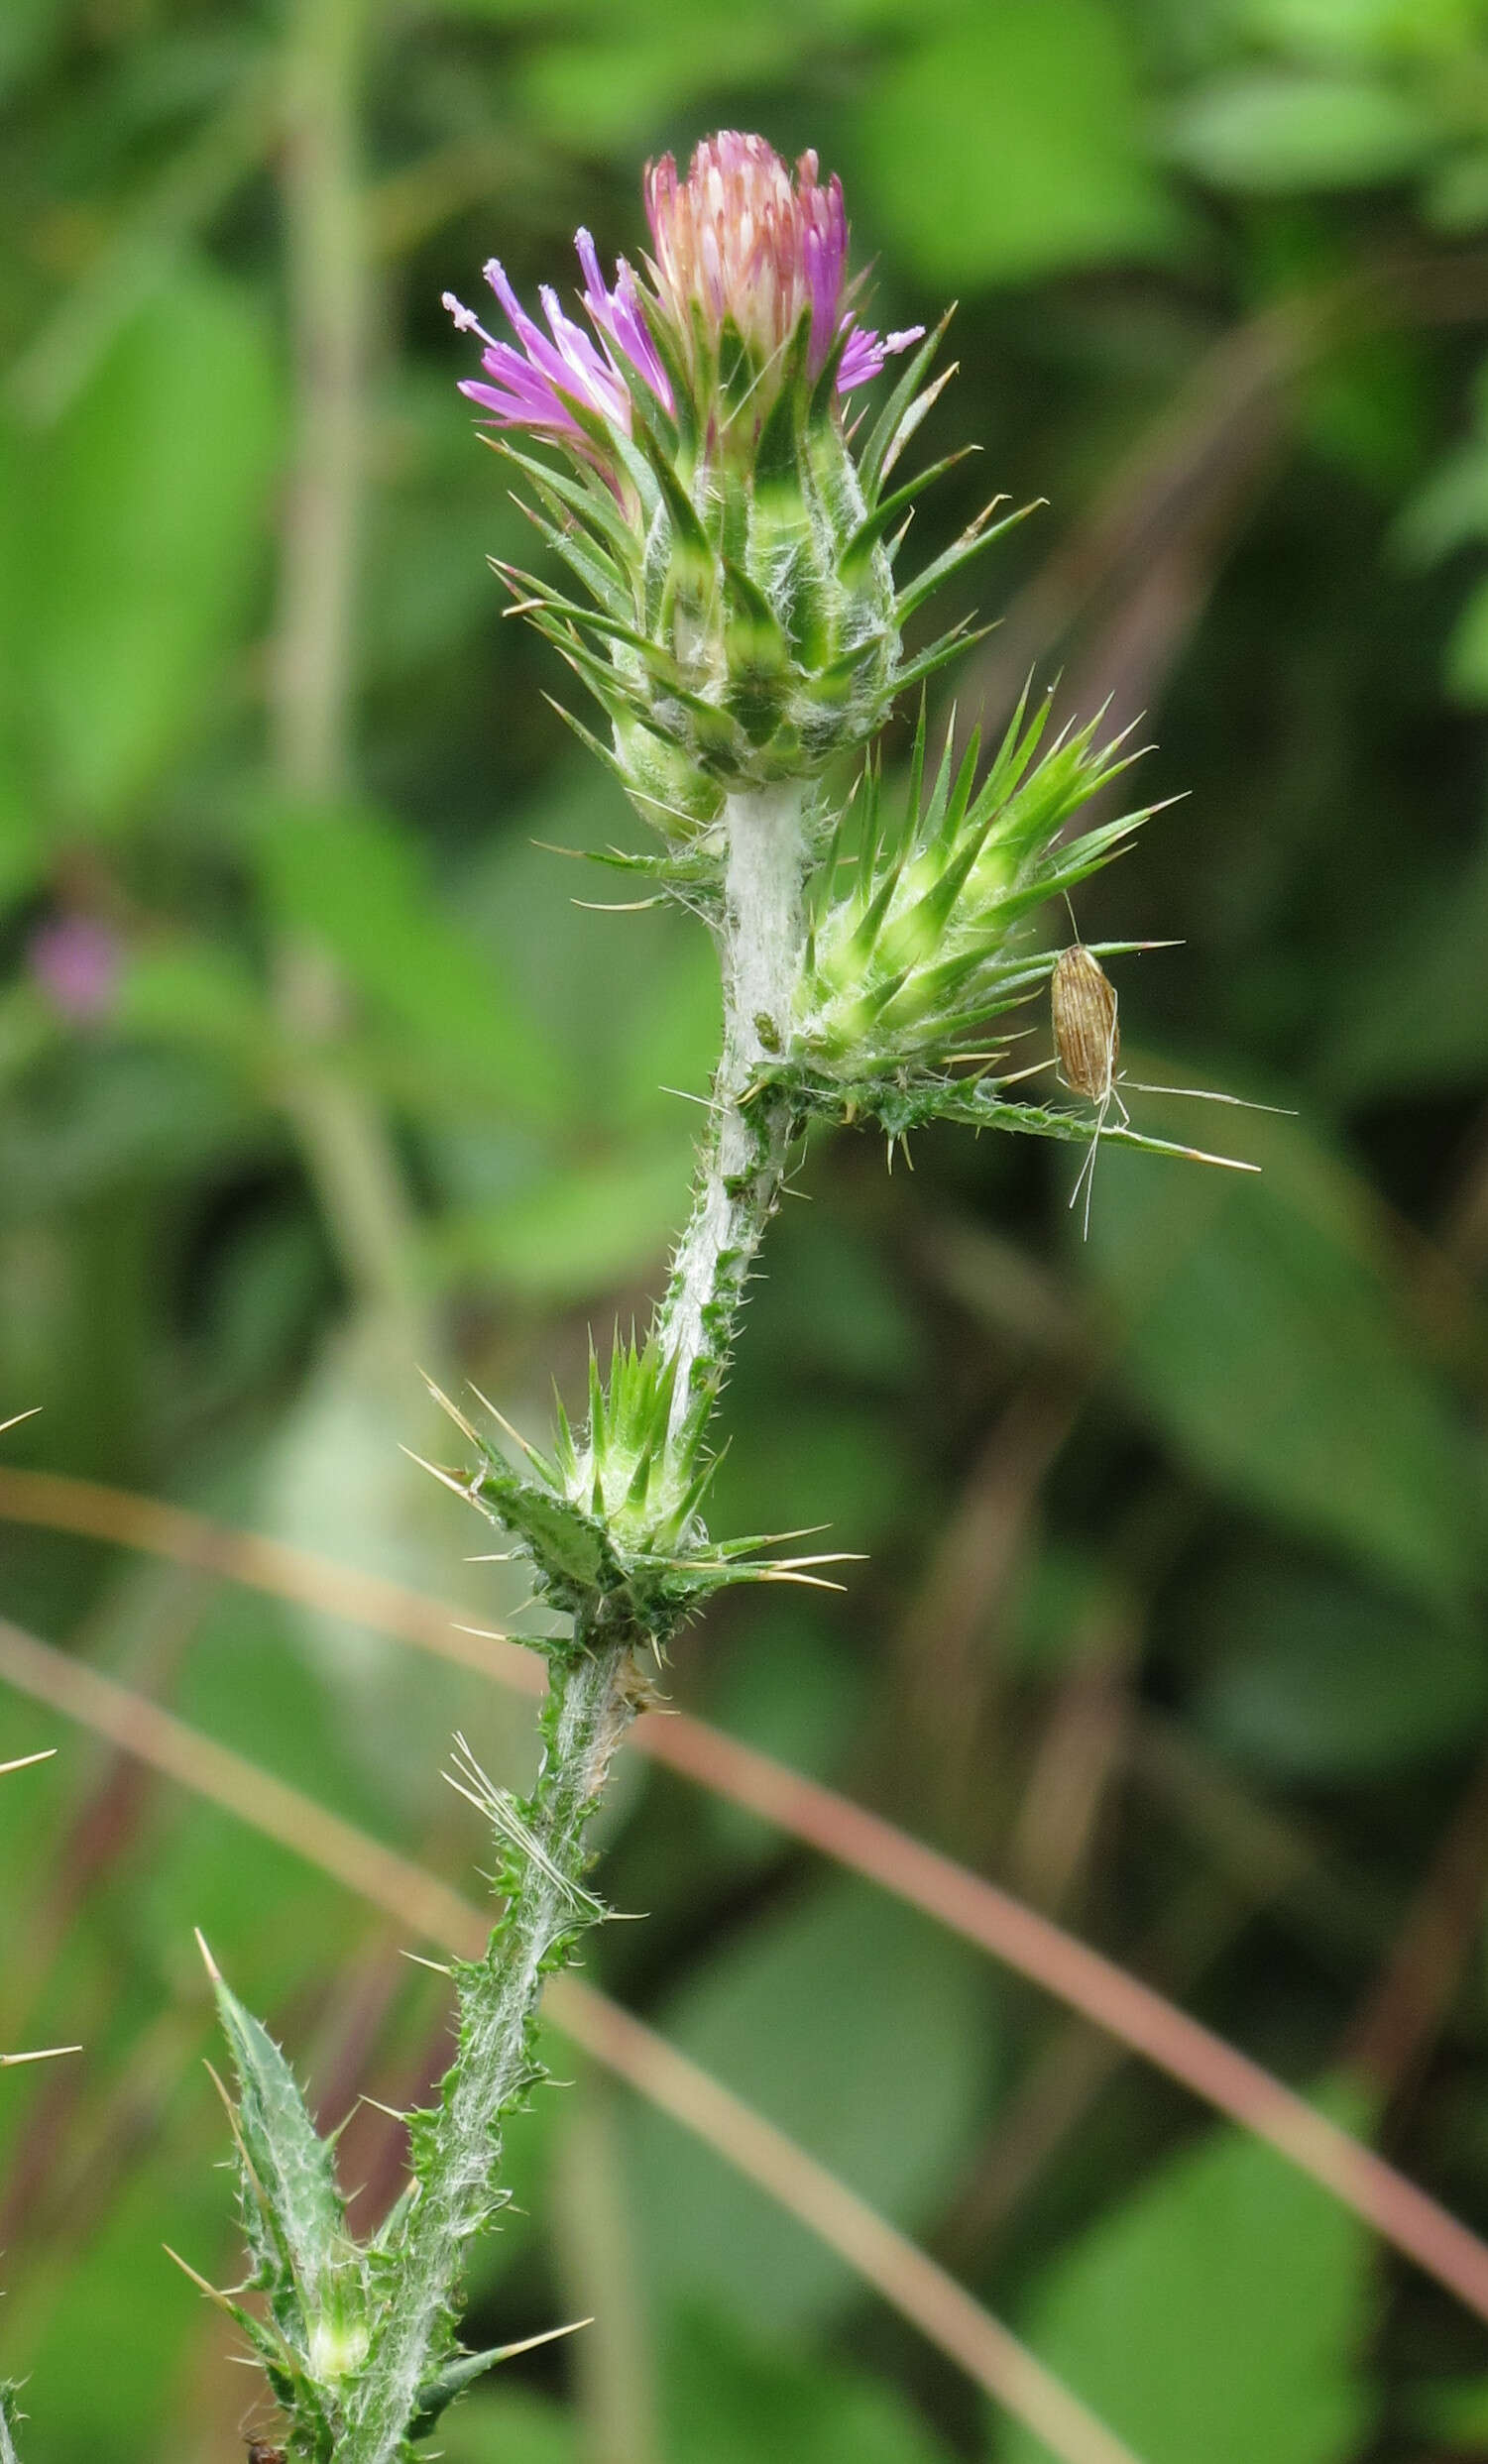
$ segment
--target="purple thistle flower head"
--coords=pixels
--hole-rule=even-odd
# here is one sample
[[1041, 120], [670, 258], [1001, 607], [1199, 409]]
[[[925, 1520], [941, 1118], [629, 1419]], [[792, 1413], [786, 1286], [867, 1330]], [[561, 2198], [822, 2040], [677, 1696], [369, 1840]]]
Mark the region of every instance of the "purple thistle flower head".
[[491, 426], [551, 445], [570, 468], [532, 473], [530, 515], [551, 554], [577, 579], [584, 597], [512, 565], [498, 566], [515, 601], [596, 697], [612, 724], [615, 764], [646, 816], [680, 838], [713, 828], [729, 792], [807, 778], [874, 733], [900, 684], [902, 606], [884, 531], [899, 500], [884, 500], [880, 484], [935, 392], [914, 393], [934, 347], [917, 357], [906, 390], [859, 447], [839, 403], [924, 331], [879, 334], [858, 321], [842, 185], [808, 150], [792, 169], [761, 137], [726, 130], [699, 144], [684, 178], [670, 155], [647, 167], [642, 185], [652, 247], [637, 272], [622, 258], [608, 280], [588, 230], [575, 234], [581, 285], [571, 305], [543, 285], [540, 321], [525, 310], [498, 261], [485, 269], [507, 323], [499, 338], [449, 292], [444, 300], [458, 327], [483, 345], [482, 373], [461, 386]]
[[886, 357], [921, 339], [922, 327], [882, 337], [858, 323], [847, 279], [849, 229], [839, 177], [820, 183], [817, 155], [808, 150], [792, 172], [762, 138], [726, 131], [698, 145], [687, 179], [679, 179], [671, 155], [646, 168], [644, 192], [655, 257], [646, 261], [651, 287], [643, 291], [631, 267], [621, 258], [613, 286], [606, 283], [592, 236], [583, 228], [575, 235], [589, 331], [567, 314], [549, 285], [540, 291], [547, 332], [523, 308], [498, 259], [484, 269], [516, 340], [494, 339], [452, 292], [443, 299], [458, 328], [482, 341], [485, 381], [465, 381], [460, 389], [502, 428], [528, 430], [597, 458], [584, 414], [628, 435], [632, 432], [631, 385], [638, 381], [669, 415], [676, 411], [673, 389], [652, 329], [665, 327], [673, 365], [695, 366], [697, 315], [715, 353], [727, 322], [737, 330], [761, 372], [779, 365], [803, 315], [810, 316], [808, 371], [815, 378], [841, 340], [841, 393], [878, 375]]

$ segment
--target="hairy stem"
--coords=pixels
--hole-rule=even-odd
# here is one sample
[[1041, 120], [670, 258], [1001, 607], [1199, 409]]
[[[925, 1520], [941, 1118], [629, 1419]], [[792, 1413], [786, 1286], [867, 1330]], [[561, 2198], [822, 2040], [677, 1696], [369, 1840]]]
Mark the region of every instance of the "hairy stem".
[[585, 1833], [616, 1749], [641, 1694], [629, 1641], [591, 1650], [578, 1635], [570, 1656], [555, 1664], [544, 1720], [545, 1755], [533, 1796], [520, 1811], [527, 1837], [513, 1866], [511, 1895], [482, 1961], [461, 1972], [459, 2051], [436, 2109], [414, 2125], [428, 2134], [429, 2153], [392, 2260], [391, 2297], [357, 2390], [354, 2419], [340, 2446], [340, 2464], [389, 2464], [401, 2454], [427, 2373], [448, 2341], [453, 2299], [468, 2244], [492, 2212], [503, 2121], [538, 2076], [532, 2046], [543, 1976], [568, 1960], [579, 1938], [602, 1912], [584, 1890]]
[[662, 1350], [676, 1362], [671, 1435], [679, 1448], [691, 1444], [709, 1417], [725, 1373], [748, 1272], [778, 1201], [794, 1120], [784, 1099], [746, 1100], [761, 1064], [784, 1046], [805, 956], [806, 788], [793, 781], [772, 789], [730, 797], [723, 816], [728, 845], [721, 953], [724, 997], [724, 1043], [713, 1090], [714, 1120], [689, 1222], [678, 1247], [657, 1329]]

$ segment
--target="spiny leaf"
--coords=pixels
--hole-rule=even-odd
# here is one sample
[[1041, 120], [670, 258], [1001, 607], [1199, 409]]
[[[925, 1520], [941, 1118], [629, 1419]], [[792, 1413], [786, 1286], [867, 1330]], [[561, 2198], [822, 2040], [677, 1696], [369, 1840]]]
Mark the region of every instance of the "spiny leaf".
[[414, 2439], [422, 2438], [432, 2430], [451, 2402], [491, 2370], [509, 2360], [574, 2332], [593, 2322], [584, 2318], [510, 2344], [482, 2352], [457, 2355], [420, 2389], [408, 2435]]
[[576, 1506], [532, 1484], [489, 1478], [482, 1484], [482, 1497], [488, 1497], [499, 1518], [527, 1542], [538, 1565], [557, 1580], [589, 1587], [599, 1585], [609, 1570], [610, 1547], [603, 1527]]
[[342, 2199], [335, 2181], [331, 2148], [317, 2135], [289, 2066], [265, 2029], [234, 1996], [201, 1944], [240, 2087], [236, 2123], [245, 2169], [252, 2169], [245, 2186], [245, 2205], [257, 2206], [269, 2237], [291, 2275], [306, 2320], [319, 2309], [349, 2247]]

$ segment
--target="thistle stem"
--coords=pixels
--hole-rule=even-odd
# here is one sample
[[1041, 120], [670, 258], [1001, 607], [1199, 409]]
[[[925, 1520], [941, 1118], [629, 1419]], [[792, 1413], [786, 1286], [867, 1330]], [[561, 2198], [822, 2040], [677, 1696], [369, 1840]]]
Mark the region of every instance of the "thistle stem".
[[509, 1901], [482, 1961], [460, 1973], [460, 2046], [437, 2108], [414, 2124], [428, 2133], [430, 2151], [420, 2168], [420, 2185], [392, 2254], [395, 2290], [357, 2388], [354, 2418], [340, 2448], [340, 2464], [392, 2464], [401, 2452], [422, 2387], [448, 2341], [452, 2302], [468, 2244], [493, 2210], [503, 2122], [539, 2075], [533, 2050], [542, 1979], [570, 1959], [580, 1937], [603, 1913], [582, 1885], [589, 1856], [584, 1838], [613, 1756], [640, 1697], [630, 1639], [594, 1648], [577, 1632], [570, 1653], [555, 1662], [544, 1717], [544, 1756], [533, 1795], [520, 1811], [528, 1836], [512, 1871]]
[[803, 888], [807, 857], [806, 787], [798, 781], [731, 798], [726, 803], [725, 910], [720, 942], [724, 997], [724, 1042], [713, 1089], [714, 1132], [705, 1151], [690, 1219], [678, 1247], [656, 1330], [663, 1353], [676, 1362], [670, 1438], [679, 1452], [692, 1446], [710, 1415], [724, 1377], [748, 1272], [779, 1198], [794, 1120], [788, 1101], [767, 1095], [748, 1100], [761, 1065], [785, 1044], [807, 951]]
[[[571, 1645], [552, 1659], [541, 1771], [531, 1799], [518, 1811], [524, 1830], [502, 1878], [509, 1897], [483, 1961], [460, 1977], [460, 2045], [437, 2107], [413, 2125], [424, 2136], [416, 2193], [392, 2253], [397, 2293], [381, 2319], [358, 2388], [340, 2464], [395, 2464], [423, 2387], [449, 2340], [454, 2296], [467, 2245], [491, 2212], [503, 2122], [537, 2076], [533, 2047], [543, 1979], [567, 1960], [603, 1909], [584, 1891], [585, 1833], [618, 1744], [644, 1692], [634, 1654], [653, 1638], [631, 1625], [617, 1635], [600, 1597], [576, 1618]], [[657, 1327], [661, 1350], [677, 1363], [671, 1444], [688, 1447], [702, 1431], [723, 1377], [746, 1275], [778, 1199], [793, 1123], [787, 1102], [749, 1097], [760, 1064], [784, 1042], [805, 952], [806, 790], [797, 784], [728, 800], [724, 914], [720, 938], [726, 1031], [714, 1095], [715, 1125]]]

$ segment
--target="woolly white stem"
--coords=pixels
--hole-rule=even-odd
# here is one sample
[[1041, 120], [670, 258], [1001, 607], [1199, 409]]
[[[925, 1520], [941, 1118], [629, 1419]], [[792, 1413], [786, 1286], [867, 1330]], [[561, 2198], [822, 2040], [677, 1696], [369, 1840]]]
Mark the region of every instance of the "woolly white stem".
[[724, 999], [724, 1045], [714, 1087], [715, 1128], [688, 1226], [679, 1244], [658, 1329], [662, 1346], [677, 1361], [671, 1433], [678, 1441], [705, 1415], [717, 1389], [746, 1272], [777, 1200], [791, 1124], [784, 1104], [767, 1105], [747, 1117], [741, 1103], [760, 1067], [787, 1040], [805, 957], [806, 788], [797, 781], [729, 798], [726, 804], [725, 911], [720, 939]]

